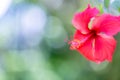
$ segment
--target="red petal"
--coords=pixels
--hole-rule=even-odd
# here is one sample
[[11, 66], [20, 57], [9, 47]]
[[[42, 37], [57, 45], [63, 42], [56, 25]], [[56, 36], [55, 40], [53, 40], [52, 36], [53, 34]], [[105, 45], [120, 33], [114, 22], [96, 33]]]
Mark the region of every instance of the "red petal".
[[74, 38], [71, 42], [70, 40], [71, 47], [70, 45], [70, 49], [73, 49], [71, 50], [79, 48], [88, 38], [89, 37], [88, 34], [83, 34], [78, 30], [77, 29], [74, 35]]
[[96, 55], [95, 53], [96, 59], [97, 59], [101, 61], [105, 59], [107, 59], [109, 61], [113, 60], [112, 59], [112, 55], [114, 52], [116, 45], [116, 41], [112, 36], [108, 36], [104, 34], [100, 34], [96, 39], [95, 45], [95, 49], [96, 53], [95, 51]]
[[95, 31], [106, 33], [108, 35], [114, 35], [118, 33], [119, 31], [120, 33], [120, 19], [118, 17], [109, 15], [110, 14], [104, 14], [98, 17], [95, 17], [95, 19], [93, 21], [92, 29], [97, 30]]
[[83, 45], [77, 49], [79, 52], [89, 60], [95, 61], [94, 60], [94, 56], [93, 55], [94, 47], [93, 49], [92, 44], [93, 40], [91, 39], [87, 40], [84, 44], [85, 45]]
[[89, 60], [93, 61], [97, 63], [99, 63], [105, 60], [111, 61], [112, 59], [112, 55], [116, 46], [116, 42], [114, 38], [113, 37], [101, 34], [98, 34], [100, 35], [95, 38], [92, 38], [86, 41], [83, 46], [79, 47], [77, 50]]
[[96, 16], [99, 12], [96, 8], [91, 8], [88, 4], [88, 8], [82, 12], [76, 13], [73, 18], [72, 22], [75, 28], [81, 31], [81, 33], [85, 34], [89, 32], [88, 25], [89, 22], [92, 17]]
[[74, 35], [74, 39], [77, 39], [82, 40], [86, 38], [86, 36], [90, 35], [88, 34], [83, 34], [78, 30], [77, 29]]

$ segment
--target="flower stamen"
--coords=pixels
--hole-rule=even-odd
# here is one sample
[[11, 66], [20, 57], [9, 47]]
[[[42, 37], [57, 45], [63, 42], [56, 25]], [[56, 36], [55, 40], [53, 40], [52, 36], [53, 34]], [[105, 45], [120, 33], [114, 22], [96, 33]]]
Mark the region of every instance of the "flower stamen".
[[76, 39], [75, 39], [69, 43], [71, 44], [70, 48], [72, 50], [74, 50], [80, 47], [81, 45], [81, 44], [80, 40]]

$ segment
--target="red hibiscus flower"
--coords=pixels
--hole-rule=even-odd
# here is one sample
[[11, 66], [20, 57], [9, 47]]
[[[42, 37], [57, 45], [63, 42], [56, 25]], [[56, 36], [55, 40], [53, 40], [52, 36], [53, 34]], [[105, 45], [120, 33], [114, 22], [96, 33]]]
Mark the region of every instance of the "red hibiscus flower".
[[120, 18], [116, 16], [113, 16], [109, 14], [104, 14], [100, 15], [98, 10], [95, 8], [91, 8], [89, 4], [87, 9], [86, 9], [82, 12], [76, 13], [73, 18], [72, 22], [74, 27], [76, 28], [76, 33], [75, 31], [74, 37], [72, 41], [70, 41], [71, 47], [70, 45], [70, 49], [74, 50], [74, 49], [81, 53], [83, 56], [89, 60], [94, 61], [92, 62], [100, 63], [104, 61], [105, 60], [111, 61], [112, 60], [112, 56], [114, 52], [116, 45], [116, 41], [113, 36], [119, 32], [120, 30]]

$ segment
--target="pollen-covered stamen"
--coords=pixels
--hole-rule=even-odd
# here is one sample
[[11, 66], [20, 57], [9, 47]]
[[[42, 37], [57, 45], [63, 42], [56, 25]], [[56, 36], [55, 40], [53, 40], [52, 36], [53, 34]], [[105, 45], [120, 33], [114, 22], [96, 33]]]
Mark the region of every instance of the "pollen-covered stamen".
[[69, 43], [71, 44], [70, 49], [72, 49], [73, 50], [79, 48], [80, 47], [82, 43], [79, 41], [81, 40], [75, 39]]

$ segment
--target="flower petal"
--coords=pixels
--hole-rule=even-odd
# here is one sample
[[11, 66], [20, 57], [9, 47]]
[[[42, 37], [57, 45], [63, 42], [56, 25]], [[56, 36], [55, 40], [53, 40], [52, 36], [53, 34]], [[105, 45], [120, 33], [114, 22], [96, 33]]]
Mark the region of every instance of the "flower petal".
[[93, 39], [91, 39], [87, 40], [84, 44], [85, 45], [83, 45], [77, 49], [83, 56], [89, 60], [94, 61], [94, 55], [93, 54], [94, 48], [92, 47]]
[[83, 34], [78, 30], [77, 29], [74, 35], [74, 39], [79, 39], [80, 41], [86, 38], [86, 36], [90, 35], [88, 34]]
[[114, 52], [116, 45], [116, 40], [111, 36], [110, 36], [103, 34], [98, 34], [100, 35], [96, 38], [95, 47], [95, 59], [98, 60], [102, 61], [106, 59], [109, 61], [112, 61], [112, 56]]
[[108, 36], [103, 34], [98, 34], [100, 35], [95, 38], [91, 38], [84, 43], [83, 46], [79, 47], [77, 50], [84, 56], [89, 60], [93, 61], [97, 63], [99, 63], [105, 60], [111, 61], [112, 59], [112, 55], [116, 46], [116, 42], [114, 38], [112, 36]]
[[87, 9], [86, 9], [82, 12], [76, 13], [73, 18], [72, 23], [76, 29], [78, 29], [81, 33], [85, 34], [89, 32], [88, 25], [89, 22], [91, 18], [96, 16], [99, 12], [96, 8], [91, 8], [89, 4]]
[[119, 31], [120, 33], [120, 19], [118, 17], [107, 14], [103, 14], [103, 15], [96, 17], [95, 18], [93, 21], [92, 25], [92, 29], [96, 30], [97, 32], [101, 32], [106, 34], [109, 35], [114, 35], [118, 33]]
[[71, 47], [70, 45], [70, 49], [73, 49], [71, 50], [79, 48], [88, 38], [88, 34], [83, 34], [78, 30], [77, 29], [74, 35], [74, 38], [71, 42], [70, 40]]

